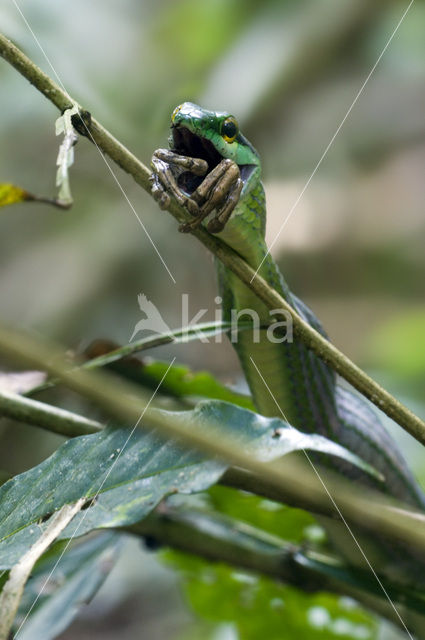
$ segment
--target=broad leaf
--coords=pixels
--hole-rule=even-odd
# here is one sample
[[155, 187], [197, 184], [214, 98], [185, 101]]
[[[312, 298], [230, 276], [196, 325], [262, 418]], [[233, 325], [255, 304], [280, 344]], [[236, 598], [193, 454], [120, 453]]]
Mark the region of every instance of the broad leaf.
[[66, 442], [49, 458], [36, 467], [12, 479], [0, 487], [0, 568], [11, 567], [39, 536], [45, 525], [40, 520], [67, 503], [71, 503], [81, 496], [94, 497], [99, 493], [94, 505], [84, 510], [76, 517], [65, 531], [64, 536], [80, 535], [95, 528], [123, 526], [141, 519], [153, 509], [164, 496], [177, 491], [185, 492], [200, 491], [215, 483], [223, 472], [225, 466], [219, 462], [202, 460], [200, 455], [176, 447], [173, 443], [160, 440], [156, 435], [136, 430], [130, 438], [128, 429], [109, 429], [97, 434], [75, 438]]
[[226, 431], [234, 437], [240, 438], [243, 443], [253, 451], [258, 458], [264, 461], [271, 460], [292, 452], [308, 450], [341, 459], [361, 469], [366, 473], [371, 475], [377, 480], [383, 480], [382, 475], [370, 465], [342, 446], [316, 434], [306, 434], [298, 430], [279, 418], [268, 418], [249, 410], [241, 408], [227, 402], [211, 401], [199, 402], [194, 411], [174, 413], [175, 419], [183, 424], [187, 424], [193, 422], [193, 426], [200, 426], [207, 430], [213, 426], [220, 428], [226, 427]]
[[[167, 495], [178, 492], [187, 493], [203, 491], [217, 482], [226, 468], [224, 463], [203, 458], [199, 454], [182, 449], [170, 441], [166, 442], [153, 433], [136, 430], [130, 435], [130, 430], [106, 428], [103, 432], [68, 440], [49, 458], [36, 467], [6, 482], [0, 489], [0, 567], [9, 568], [39, 535], [44, 525], [38, 521], [67, 503], [72, 503], [82, 496], [97, 497], [94, 504], [78, 514], [64, 532], [63, 537], [83, 534], [95, 528], [124, 526], [142, 519]], [[277, 418], [266, 418], [249, 411], [224, 402], [205, 401], [192, 411], [172, 413], [175, 421], [193, 429], [217, 430], [217, 434], [230, 435], [253, 454], [263, 460], [270, 460], [301, 449], [334, 456], [373, 474], [373, 470], [350, 452], [318, 435], [303, 434]]]

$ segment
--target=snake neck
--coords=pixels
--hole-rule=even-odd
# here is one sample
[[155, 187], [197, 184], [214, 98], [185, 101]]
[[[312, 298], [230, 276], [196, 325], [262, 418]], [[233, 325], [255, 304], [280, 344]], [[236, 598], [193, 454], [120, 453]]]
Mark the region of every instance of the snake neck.
[[[262, 415], [282, 417], [296, 427], [306, 432], [319, 432], [329, 436], [329, 424], [336, 423], [336, 412], [334, 398], [334, 374], [298, 341], [293, 343], [291, 331], [286, 331], [286, 341], [278, 342], [272, 341], [266, 329], [257, 334], [246, 331], [240, 333], [234, 346], [237, 352], [257, 409]], [[220, 237], [241, 256], [292, 306], [304, 316], [304, 311], [297, 307], [298, 301], [291, 293], [276, 264], [268, 251], [264, 236], [265, 220], [265, 201], [263, 186], [259, 183], [241, 201]], [[222, 287], [224, 314], [230, 320], [230, 308], [243, 320], [248, 319], [240, 314], [255, 312], [262, 327], [276, 322], [276, 311], [272, 314], [256, 295], [231, 272], [226, 269]]]

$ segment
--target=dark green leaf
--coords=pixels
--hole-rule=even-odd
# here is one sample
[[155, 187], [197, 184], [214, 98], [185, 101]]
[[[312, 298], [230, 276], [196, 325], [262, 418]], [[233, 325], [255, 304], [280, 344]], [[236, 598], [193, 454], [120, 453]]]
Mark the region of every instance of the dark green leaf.
[[9, 568], [41, 534], [45, 524], [39, 521], [66, 503], [72, 503], [82, 496], [93, 497], [99, 493], [94, 505], [81, 512], [65, 530], [63, 537], [82, 534], [94, 528], [123, 526], [141, 519], [151, 511], [165, 495], [178, 491], [186, 492], [201, 491], [217, 481], [224, 469], [224, 465], [213, 461], [203, 461], [199, 455], [179, 448], [170, 442], [166, 443], [154, 435], [136, 430], [127, 443], [130, 432], [126, 429], [108, 429], [93, 436], [84, 436], [68, 440], [48, 459], [36, 467], [12, 479], [0, 488], [0, 567]]
[[[129, 429], [108, 429], [102, 432], [68, 440], [48, 459], [36, 467], [10, 480], [0, 487], [0, 567], [9, 568], [40, 534], [44, 525], [38, 521], [67, 503], [71, 503], [82, 497], [97, 497], [94, 504], [78, 514], [64, 532], [63, 537], [82, 534], [98, 527], [120, 527], [142, 519], [167, 495], [178, 492], [189, 493], [202, 491], [216, 483], [226, 468], [226, 464], [202, 458], [199, 454], [182, 449], [171, 442], [165, 442], [153, 433], [137, 430], [130, 435]], [[319, 436], [300, 433], [277, 418], [267, 418], [227, 403], [218, 401], [205, 401], [192, 411], [171, 413], [177, 424], [196, 429], [217, 430], [217, 435], [231, 435], [261, 460], [270, 460], [303, 449], [334, 456], [372, 473], [371, 468], [344, 448]]]

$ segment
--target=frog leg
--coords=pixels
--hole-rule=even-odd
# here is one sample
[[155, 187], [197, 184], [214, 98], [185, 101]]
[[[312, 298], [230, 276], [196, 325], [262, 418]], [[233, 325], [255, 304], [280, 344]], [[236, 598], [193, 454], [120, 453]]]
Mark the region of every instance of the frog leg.
[[239, 177], [230, 190], [227, 199], [222, 208], [217, 210], [216, 215], [207, 223], [207, 230], [211, 233], [218, 233], [224, 229], [227, 222], [239, 201], [241, 192], [243, 187], [243, 183], [240, 177]]
[[208, 165], [206, 161], [201, 159], [182, 156], [166, 149], [159, 149], [153, 153], [151, 164], [153, 171], [150, 178], [152, 184], [151, 191], [152, 195], [162, 209], [168, 208], [170, 201], [170, 194], [172, 194], [181, 205], [186, 207], [191, 214], [195, 216], [199, 214], [199, 206], [179, 188], [175, 177], [176, 173], [186, 171], [202, 176], [208, 171]]
[[186, 232], [198, 227], [202, 221], [216, 208], [216, 214], [212, 220], [207, 225], [208, 230], [214, 233], [222, 230], [238, 201], [242, 188], [242, 182], [239, 169], [236, 163], [228, 159], [223, 159], [206, 177], [198, 188], [191, 194], [191, 199], [199, 205], [201, 205], [199, 213], [193, 221], [185, 224], [181, 225], [180, 230]]
[[158, 149], [153, 153], [152, 159], [158, 159], [170, 165], [180, 167], [186, 171], [189, 171], [194, 174], [201, 176], [206, 174], [208, 170], [208, 163], [204, 159], [181, 155], [168, 149]]

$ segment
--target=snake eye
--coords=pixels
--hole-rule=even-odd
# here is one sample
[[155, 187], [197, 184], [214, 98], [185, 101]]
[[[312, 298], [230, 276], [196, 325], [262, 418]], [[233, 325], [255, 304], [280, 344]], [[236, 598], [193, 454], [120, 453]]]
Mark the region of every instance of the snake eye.
[[179, 113], [182, 108], [182, 105], [178, 105], [174, 110], [171, 116], [171, 122], [173, 123], [177, 114]]
[[231, 143], [233, 142], [238, 134], [238, 124], [236, 120], [233, 116], [228, 116], [223, 122], [221, 128], [221, 134], [226, 142]]

